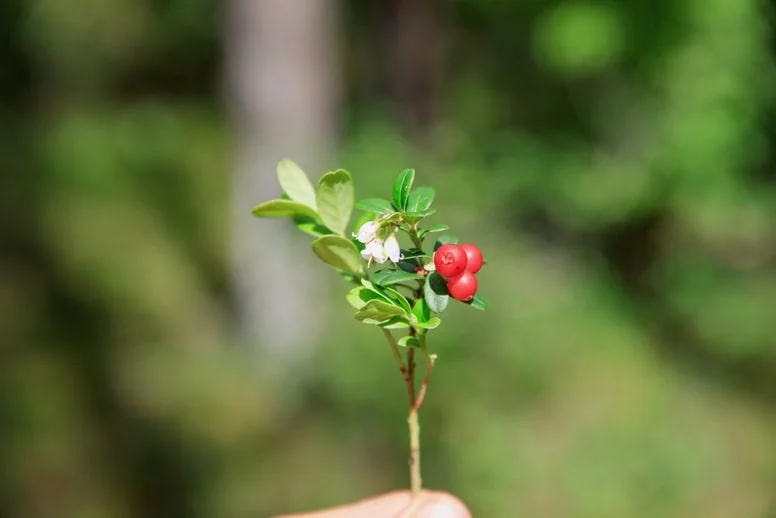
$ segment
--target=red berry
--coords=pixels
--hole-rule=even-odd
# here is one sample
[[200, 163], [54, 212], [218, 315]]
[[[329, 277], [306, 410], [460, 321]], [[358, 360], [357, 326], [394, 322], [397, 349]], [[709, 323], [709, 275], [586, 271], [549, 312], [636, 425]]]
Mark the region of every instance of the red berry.
[[477, 291], [478, 287], [478, 282], [475, 275], [467, 270], [457, 276], [450, 279], [447, 286], [450, 296], [459, 301], [465, 302], [471, 300]]
[[467, 263], [466, 254], [462, 248], [456, 244], [447, 243], [441, 246], [437, 249], [434, 255], [434, 262], [436, 270], [443, 278], [447, 279], [455, 276], [461, 273], [466, 269]]
[[464, 251], [467, 257], [467, 270], [473, 273], [477, 273], [482, 267], [484, 259], [480, 248], [473, 244], [469, 243], [459, 245]]

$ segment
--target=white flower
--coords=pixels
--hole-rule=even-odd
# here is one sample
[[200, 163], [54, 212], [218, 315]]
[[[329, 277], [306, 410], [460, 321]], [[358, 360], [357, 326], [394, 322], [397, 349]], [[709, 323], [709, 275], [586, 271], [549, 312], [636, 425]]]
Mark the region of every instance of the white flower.
[[400, 246], [396, 238], [395, 234], [391, 234], [384, 242], [384, 249], [385, 253], [390, 260], [395, 263], [399, 261], [401, 257], [401, 251]]
[[377, 235], [380, 229], [380, 224], [376, 221], [368, 221], [361, 226], [356, 234], [353, 234], [359, 242], [366, 244], [371, 242], [377, 238]]
[[365, 247], [361, 252], [363, 258], [368, 261], [374, 260], [379, 264], [383, 264], [387, 259], [387, 254], [382, 239], [376, 238], [368, 242]]

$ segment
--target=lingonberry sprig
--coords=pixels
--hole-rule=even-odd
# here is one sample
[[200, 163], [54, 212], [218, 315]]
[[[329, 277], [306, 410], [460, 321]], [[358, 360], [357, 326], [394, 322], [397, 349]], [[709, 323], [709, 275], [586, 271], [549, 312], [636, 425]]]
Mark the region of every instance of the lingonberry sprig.
[[[341, 169], [323, 174], [315, 187], [301, 168], [291, 160], [285, 159], [279, 162], [277, 169], [278, 181], [284, 192], [282, 197], [261, 203], [252, 210], [256, 217], [270, 218], [289, 217], [298, 229], [314, 237], [312, 248], [315, 255], [354, 285], [346, 294], [346, 300], [356, 311], [354, 317], [363, 323], [378, 327], [386, 338], [407, 387], [409, 412], [408, 421], [410, 440], [410, 478], [412, 494], [417, 496], [422, 488], [418, 415], [429, 385], [429, 378], [438, 356], [430, 352], [427, 342], [428, 332], [441, 326], [441, 314], [448, 306], [450, 298], [483, 311], [489, 306], [479, 295], [476, 275], [485, 262], [480, 248], [470, 243], [458, 244], [458, 239], [449, 234], [440, 234], [434, 242], [432, 252], [426, 252], [426, 240], [432, 234], [445, 232], [450, 228], [442, 223], [423, 227], [424, 219], [436, 213], [432, 206], [437, 192], [431, 187], [413, 187], [415, 171], [409, 168], [400, 172], [393, 185], [391, 199], [369, 198], [355, 202], [351, 173]], [[424, 356], [425, 369], [422, 379], [417, 384], [415, 356], [417, 350]], [[362, 212], [353, 231], [348, 232], [354, 208]], [[408, 243], [403, 247], [400, 242], [400, 236]]]

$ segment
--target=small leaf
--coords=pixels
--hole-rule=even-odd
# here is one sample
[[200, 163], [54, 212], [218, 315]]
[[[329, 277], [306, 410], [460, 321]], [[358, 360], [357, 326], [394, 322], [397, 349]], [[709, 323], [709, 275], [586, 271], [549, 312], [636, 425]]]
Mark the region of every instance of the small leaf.
[[376, 285], [387, 286], [407, 281], [419, 280], [424, 278], [424, 276], [400, 270], [386, 269], [372, 273], [370, 278]]
[[443, 234], [438, 237], [434, 245], [435, 252], [442, 244], [451, 243], [457, 243], [460, 241], [457, 237], [450, 234]]
[[263, 202], [253, 208], [252, 213], [254, 216], [262, 218], [275, 218], [295, 216], [305, 216], [317, 221], [319, 217], [315, 210], [304, 204], [296, 201], [281, 199], [275, 199]]
[[397, 304], [404, 309], [406, 315], [408, 316], [412, 313], [412, 308], [409, 302], [405, 296], [395, 289], [388, 286], [377, 288], [390, 298], [393, 303]]
[[417, 348], [420, 347], [420, 341], [415, 337], [410, 335], [406, 335], [401, 337], [397, 342], [398, 345], [402, 347], [413, 347]]
[[383, 214], [391, 212], [394, 212], [391, 202], [387, 200], [379, 198], [369, 198], [361, 200], [356, 203], [355, 208], [367, 212], [378, 214]]
[[369, 301], [377, 299], [383, 299], [377, 293], [362, 287], [355, 287], [346, 294], [346, 299], [353, 308], [359, 310], [365, 306]]
[[338, 234], [343, 235], [348, 225], [353, 210], [354, 200], [354, 189], [351, 174], [342, 169], [327, 172], [320, 178], [317, 189], [316, 202], [320, 216], [323, 223]]
[[305, 216], [293, 216], [293, 222], [299, 230], [315, 237], [321, 237], [321, 236], [333, 234], [330, 229], [310, 218]]
[[367, 323], [380, 323], [390, 319], [393, 317], [404, 315], [404, 310], [397, 306], [382, 300], [375, 299], [370, 301], [356, 313], [355, 318], [361, 321], [367, 321]]
[[282, 159], [277, 166], [277, 177], [280, 184], [287, 195], [293, 200], [308, 206], [316, 210], [316, 195], [315, 190], [312, 185], [307, 176], [300, 166], [290, 159]]
[[418, 322], [413, 325], [417, 328], [428, 329], [435, 329], [441, 325], [441, 319], [437, 316], [432, 316], [428, 321], [422, 322]]
[[480, 296], [481, 295], [476, 294], [473, 299], [467, 302], [466, 303], [472, 307], [479, 310], [484, 311], [490, 307], [490, 303]]
[[449, 302], [449, 296], [444, 279], [437, 272], [432, 272], [427, 277], [426, 282], [424, 285], [424, 297], [430, 310], [436, 313], [440, 313], [445, 310]]
[[313, 252], [324, 262], [335, 268], [358, 275], [363, 275], [363, 266], [361, 257], [353, 243], [348, 239], [335, 235], [328, 235], [319, 238], [312, 243]]
[[386, 300], [390, 300], [388, 296], [384, 294], [381, 290], [370, 281], [365, 278], [361, 278], [361, 283], [363, 287], [377, 294]]
[[435, 198], [436, 192], [434, 188], [423, 186], [415, 188], [411, 193], [408, 198], [406, 209], [407, 212], [418, 213], [429, 210]]
[[393, 186], [392, 195], [392, 199], [395, 209], [399, 211], [405, 211], [412, 184], [414, 180], [415, 173], [414, 169], [405, 169], [399, 173]]
[[424, 323], [430, 320], [430, 309], [424, 298], [419, 298], [415, 303], [412, 309], [412, 313], [416, 318], [418, 323]]
[[438, 225], [433, 225], [425, 229], [420, 229], [419, 235], [422, 239], [426, 234], [447, 231], [450, 227], [445, 224], [436, 224]]
[[386, 329], [405, 329], [409, 328], [409, 323], [402, 317], [394, 317], [378, 325]]
[[411, 225], [416, 223], [426, 217], [433, 215], [437, 211], [434, 209], [430, 209], [420, 212], [406, 212], [402, 214], [402, 219], [407, 223]]

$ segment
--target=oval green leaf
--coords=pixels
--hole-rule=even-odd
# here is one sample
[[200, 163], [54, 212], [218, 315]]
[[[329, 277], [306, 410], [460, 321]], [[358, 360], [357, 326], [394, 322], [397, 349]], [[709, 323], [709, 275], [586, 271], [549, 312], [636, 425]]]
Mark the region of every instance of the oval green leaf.
[[424, 297], [430, 310], [436, 313], [440, 313], [444, 311], [448, 305], [450, 297], [444, 280], [438, 273], [432, 272], [427, 277], [424, 286]]
[[306, 205], [316, 210], [316, 194], [313, 186], [305, 173], [298, 164], [289, 159], [282, 159], [277, 166], [277, 176], [279, 183], [290, 199]]
[[412, 325], [415, 327], [428, 330], [437, 328], [442, 323], [441, 319], [437, 316], [433, 316], [428, 320], [424, 322], [418, 322]]
[[405, 335], [407, 336], [403, 336], [397, 340], [397, 345], [404, 347], [410, 347], [419, 348], [420, 344], [419, 340], [415, 337], [410, 335]]
[[340, 236], [334, 235], [328, 235], [319, 238], [312, 243], [313, 252], [324, 262], [337, 269], [349, 272], [358, 275], [363, 275], [363, 265], [361, 257], [354, 244], [349, 240]]
[[379, 198], [369, 198], [358, 201], [355, 205], [355, 208], [367, 212], [378, 214], [384, 214], [394, 211], [390, 201]]
[[306, 216], [293, 216], [292, 218], [294, 223], [298, 229], [314, 237], [319, 237], [332, 234], [331, 230], [318, 222]]
[[318, 215], [314, 209], [302, 203], [292, 200], [277, 199], [266, 201], [254, 207], [252, 213], [254, 216], [262, 218], [275, 218], [295, 216], [304, 216], [314, 220], [318, 220]]
[[382, 286], [387, 286], [407, 281], [411, 281], [423, 279], [425, 277], [416, 273], [412, 273], [402, 270], [397, 270], [388, 269], [375, 272], [369, 278], [376, 284]]
[[369, 301], [381, 298], [380, 295], [372, 291], [362, 287], [355, 287], [346, 294], [346, 299], [353, 308], [359, 310], [365, 306]]
[[383, 322], [378, 326], [388, 329], [405, 329], [409, 328], [409, 324], [404, 317], [394, 317], [385, 322]]
[[400, 172], [394, 183], [392, 193], [392, 199], [395, 209], [401, 211], [405, 211], [411, 188], [414, 179], [415, 173], [414, 169], [409, 168]]
[[408, 198], [406, 209], [407, 212], [420, 213], [429, 210], [435, 198], [436, 192], [434, 188], [423, 186], [415, 188], [411, 193]]
[[405, 314], [403, 309], [386, 301], [374, 299], [368, 302], [355, 314], [355, 318], [358, 320], [376, 324], [384, 322], [394, 317], [401, 316]]
[[325, 225], [337, 233], [343, 236], [348, 224], [354, 207], [354, 189], [351, 174], [341, 169], [325, 173], [320, 179], [317, 187], [316, 202], [320, 218]]
[[428, 322], [431, 317], [430, 313], [430, 309], [425, 299], [426, 298], [419, 298], [415, 303], [412, 309], [412, 313], [416, 318], [418, 323], [423, 323]]
[[397, 304], [404, 309], [405, 314], [408, 316], [412, 313], [412, 308], [409, 302], [405, 296], [394, 288], [387, 286], [383, 286], [376, 288], [382, 291], [382, 293], [389, 297], [392, 303]]
[[420, 229], [419, 236], [423, 239], [428, 233], [433, 233], [443, 232], [450, 229], [449, 225], [443, 224], [437, 224], [429, 227], [425, 229]]
[[411, 225], [416, 223], [422, 219], [429, 216], [434, 214], [436, 211], [436, 209], [430, 209], [420, 212], [406, 212], [402, 214], [402, 217], [405, 222]]

